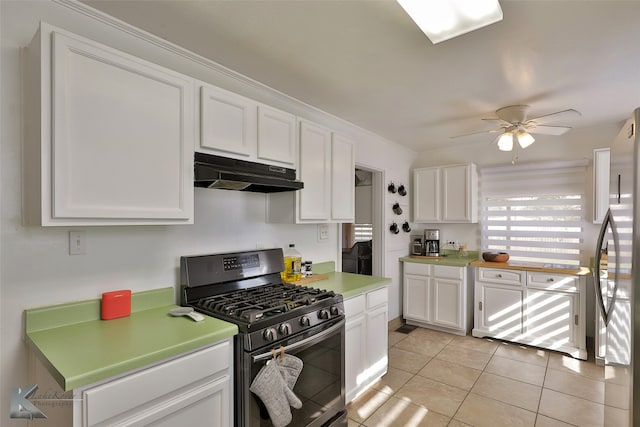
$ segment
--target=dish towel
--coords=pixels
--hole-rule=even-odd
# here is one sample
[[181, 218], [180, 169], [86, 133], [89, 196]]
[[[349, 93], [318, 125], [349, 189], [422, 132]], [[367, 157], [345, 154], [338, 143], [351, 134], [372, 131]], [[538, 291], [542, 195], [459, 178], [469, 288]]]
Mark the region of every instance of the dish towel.
[[[281, 371], [278, 367], [278, 363], [270, 360], [257, 374], [250, 387], [250, 391], [254, 393], [261, 399], [267, 410], [274, 427], [283, 427], [289, 424], [292, 420], [292, 416], [290, 406], [297, 408], [301, 407], [302, 403], [288, 386]], [[293, 382], [297, 379], [297, 375]]]

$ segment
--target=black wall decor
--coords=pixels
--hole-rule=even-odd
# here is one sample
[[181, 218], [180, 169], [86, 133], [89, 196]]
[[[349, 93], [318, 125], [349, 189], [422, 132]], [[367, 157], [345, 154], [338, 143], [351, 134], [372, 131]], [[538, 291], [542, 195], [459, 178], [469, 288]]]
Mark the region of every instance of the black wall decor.
[[395, 222], [393, 222], [389, 228], [390, 232], [393, 234], [397, 234], [399, 233], [399, 229], [397, 223]]

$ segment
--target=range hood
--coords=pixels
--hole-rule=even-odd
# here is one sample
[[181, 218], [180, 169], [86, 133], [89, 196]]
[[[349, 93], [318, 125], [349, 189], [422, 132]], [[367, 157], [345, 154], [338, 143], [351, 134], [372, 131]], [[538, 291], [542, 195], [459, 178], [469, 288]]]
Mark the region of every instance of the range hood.
[[296, 171], [293, 169], [212, 155], [196, 152], [194, 168], [194, 186], [199, 187], [268, 193], [277, 192], [294, 191], [304, 188], [303, 182], [296, 181]]

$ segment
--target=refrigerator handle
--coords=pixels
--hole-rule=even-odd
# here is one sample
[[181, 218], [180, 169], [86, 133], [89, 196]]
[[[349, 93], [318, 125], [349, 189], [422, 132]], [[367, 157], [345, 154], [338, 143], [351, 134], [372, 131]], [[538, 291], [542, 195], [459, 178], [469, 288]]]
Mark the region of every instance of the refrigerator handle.
[[601, 251], [607, 227], [611, 221], [611, 211], [608, 209], [602, 223], [596, 246], [595, 263], [593, 271], [593, 280], [595, 291], [597, 304], [603, 319], [605, 326], [608, 326], [609, 318], [604, 302], [604, 298], [602, 294], [602, 287], [600, 281], [600, 266], [602, 251]]

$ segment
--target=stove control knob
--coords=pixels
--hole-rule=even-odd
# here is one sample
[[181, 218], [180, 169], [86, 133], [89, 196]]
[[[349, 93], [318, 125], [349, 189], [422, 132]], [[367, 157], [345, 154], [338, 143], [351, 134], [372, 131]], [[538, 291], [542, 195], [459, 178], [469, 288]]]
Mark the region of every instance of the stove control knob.
[[267, 328], [263, 333], [263, 338], [267, 341], [274, 341], [277, 337], [277, 331], [274, 329], [276, 328]]
[[319, 319], [325, 320], [330, 318], [330, 314], [329, 310], [325, 309], [321, 309], [318, 314]]
[[303, 316], [299, 319], [299, 324], [302, 326], [310, 326], [310, 319], [307, 315]]
[[334, 316], [339, 315], [339, 311], [338, 307], [334, 306], [331, 306], [330, 309], [330, 314]]
[[290, 334], [292, 330], [291, 325], [290, 323], [284, 323], [279, 326], [278, 331], [281, 333], [279, 334], [285, 335], [285, 336]]

